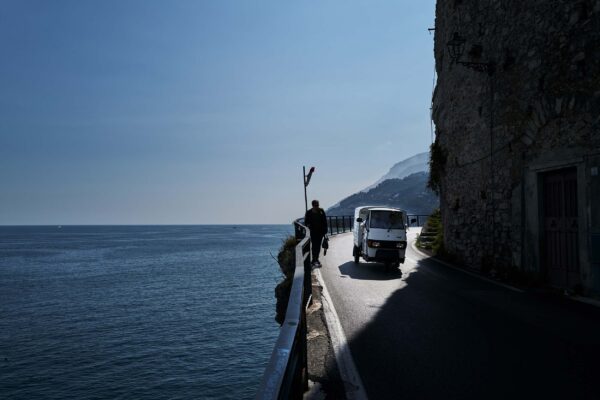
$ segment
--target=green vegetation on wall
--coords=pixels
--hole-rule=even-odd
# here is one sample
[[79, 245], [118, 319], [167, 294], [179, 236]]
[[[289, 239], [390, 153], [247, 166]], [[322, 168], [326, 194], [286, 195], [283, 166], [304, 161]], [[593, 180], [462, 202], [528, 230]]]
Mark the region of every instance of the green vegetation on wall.
[[431, 145], [430, 148], [430, 159], [429, 163], [430, 169], [429, 179], [427, 185], [428, 189], [429, 188], [438, 195], [440, 194], [440, 190], [441, 178], [445, 170], [446, 163], [447, 159], [447, 155], [445, 150], [441, 146], [437, 138]]
[[421, 233], [417, 239], [416, 244], [418, 248], [430, 251], [432, 254], [446, 259], [448, 255], [444, 248], [443, 233], [443, 229], [441, 219], [441, 214], [439, 209], [436, 209], [429, 217], [422, 229]]

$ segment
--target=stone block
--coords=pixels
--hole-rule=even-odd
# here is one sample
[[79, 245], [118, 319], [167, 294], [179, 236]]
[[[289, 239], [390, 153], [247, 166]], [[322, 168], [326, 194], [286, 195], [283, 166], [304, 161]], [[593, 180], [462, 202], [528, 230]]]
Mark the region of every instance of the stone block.
[[575, 55], [571, 61], [571, 63], [576, 63], [582, 61], [586, 58], [585, 52], [581, 51]]
[[540, 125], [545, 125], [547, 121], [546, 117], [546, 113], [544, 105], [542, 102], [536, 102], [535, 106], [534, 106], [536, 113], [535, 113], [540, 121]]
[[563, 100], [562, 98], [557, 98], [555, 101], [555, 106], [554, 110], [557, 115], [560, 115], [562, 110], [562, 106]]
[[534, 70], [538, 68], [541, 64], [541, 60], [537, 58], [533, 58], [535, 59], [530, 59], [526, 64], [529, 70]]
[[569, 21], [568, 20], [569, 25], [576, 25], [579, 20], [579, 12], [575, 11], [573, 11], [570, 16]]

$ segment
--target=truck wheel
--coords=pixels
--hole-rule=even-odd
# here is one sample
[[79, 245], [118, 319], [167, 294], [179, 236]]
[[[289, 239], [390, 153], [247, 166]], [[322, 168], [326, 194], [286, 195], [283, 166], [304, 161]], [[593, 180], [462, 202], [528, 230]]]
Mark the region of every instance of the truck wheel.
[[360, 259], [359, 250], [355, 245], [353, 249], [354, 262], [357, 264], [359, 263], [359, 257]]

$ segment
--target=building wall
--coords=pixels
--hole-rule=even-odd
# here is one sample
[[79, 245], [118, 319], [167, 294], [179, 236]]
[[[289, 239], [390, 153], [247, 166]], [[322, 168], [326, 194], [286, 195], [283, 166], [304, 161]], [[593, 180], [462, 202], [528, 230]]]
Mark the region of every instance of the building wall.
[[[513, 269], [532, 272], [543, 279], [544, 266], [541, 258], [540, 179], [544, 172], [571, 166], [577, 167], [581, 283], [586, 291], [600, 291], [600, 274], [592, 251], [600, 225], [599, 176], [593, 176], [593, 168], [600, 164], [600, 0], [487, 0], [438, 0], [436, 10], [435, 55], [438, 80], [433, 101], [433, 116], [436, 127], [436, 143], [444, 150], [446, 162], [441, 172], [440, 197], [446, 248], [463, 262], [475, 268], [500, 270]], [[455, 31], [467, 40], [462, 60], [492, 64], [493, 74], [482, 72], [451, 62], [447, 45]]]

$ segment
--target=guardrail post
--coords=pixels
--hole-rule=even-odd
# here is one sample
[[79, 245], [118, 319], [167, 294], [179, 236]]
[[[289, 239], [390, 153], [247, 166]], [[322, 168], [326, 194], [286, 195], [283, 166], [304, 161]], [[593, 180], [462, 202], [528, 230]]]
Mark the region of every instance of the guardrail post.
[[305, 229], [299, 224], [294, 223], [295, 232], [295, 236], [297, 240], [300, 240], [304, 238], [306, 234]]

